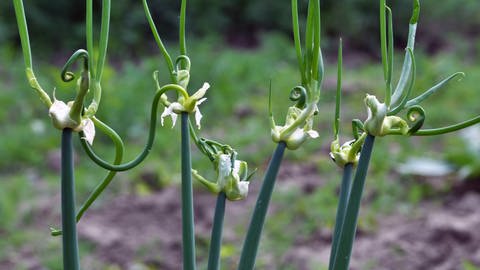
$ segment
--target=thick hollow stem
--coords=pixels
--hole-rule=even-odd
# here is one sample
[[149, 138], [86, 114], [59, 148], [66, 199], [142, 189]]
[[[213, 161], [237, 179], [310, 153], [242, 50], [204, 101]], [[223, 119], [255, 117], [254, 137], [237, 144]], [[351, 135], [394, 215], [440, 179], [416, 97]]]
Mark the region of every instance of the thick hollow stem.
[[340, 231], [342, 227], [345, 217], [345, 213], [348, 202], [348, 199], [350, 195], [351, 189], [352, 180], [353, 164], [348, 162], [343, 169], [343, 174], [337, 211], [336, 219], [332, 241], [331, 253], [330, 254], [329, 270], [332, 270], [334, 259], [337, 252], [338, 246], [338, 238], [340, 235]]
[[276, 179], [283, 157], [286, 146], [286, 142], [279, 142], [269, 165], [258, 197], [252, 217], [245, 240], [240, 259], [238, 270], [250, 270], [254, 269], [257, 252], [261, 235], [265, 221], [270, 199], [272, 194]]
[[61, 157], [61, 201], [63, 241], [63, 269], [74, 270], [80, 270], [79, 263], [78, 243], [76, 227], [75, 196], [75, 190], [73, 168], [73, 156], [72, 133], [72, 129], [64, 129], [62, 132]]
[[182, 180], [181, 184], [182, 200], [182, 239], [183, 243], [182, 247], [183, 253], [183, 270], [196, 270], [195, 257], [195, 242], [194, 227], [193, 204], [193, 192], [192, 188], [191, 165], [189, 138], [188, 113], [184, 112], [181, 115], [181, 160]]
[[350, 197], [348, 201], [343, 224], [338, 240], [338, 246], [332, 269], [339, 270], [348, 270], [348, 267], [356, 231], [358, 215], [360, 207], [361, 198], [363, 191], [367, 172], [374, 143], [375, 137], [371, 135], [368, 135], [363, 145], [358, 166], [356, 170]]
[[210, 246], [208, 264], [208, 270], [220, 270], [220, 255], [222, 238], [224, 217], [225, 211], [226, 197], [225, 193], [221, 192], [218, 196], [217, 199], [214, 217]]

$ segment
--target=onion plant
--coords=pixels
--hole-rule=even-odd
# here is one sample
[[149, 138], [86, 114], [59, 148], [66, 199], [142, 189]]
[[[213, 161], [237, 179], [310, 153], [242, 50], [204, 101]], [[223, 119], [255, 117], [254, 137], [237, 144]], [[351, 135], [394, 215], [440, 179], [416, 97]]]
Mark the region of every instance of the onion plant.
[[[399, 80], [394, 89], [392, 80], [394, 51], [392, 10], [386, 5], [386, 0], [380, 0], [380, 35], [382, 66], [385, 86], [385, 100], [382, 104], [375, 96], [367, 94], [364, 101], [368, 111], [368, 118], [363, 122], [357, 119], [352, 121], [354, 140], [340, 146], [338, 140], [338, 125], [340, 101], [341, 75], [341, 53], [339, 53], [339, 75], [337, 91], [337, 105], [334, 129], [335, 136], [331, 149], [331, 157], [344, 171], [331, 250], [329, 269], [342, 270], [348, 269], [355, 235], [362, 194], [365, 183], [375, 138], [390, 135], [417, 136], [431, 136], [444, 134], [458, 130], [480, 122], [480, 116], [446, 127], [431, 129], [421, 129], [425, 119], [425, 111], [419, 104], [427, 98], [442, 88], [450, 81], [465, 76], [462, 72], [455, 73], [431, 87], [415, 98], [409, 98], [415, 85], [416, 69], [414, 50], [415, 38], [420, 9], [420, 0], [413, 0], [413, 10], [409, 25], [409, 31], [405, 57]], [[356, 167], [354, 179], [351, 185], [352, 166]], [[397, 114], [405, 112], [405, 119]]]
[[[63, 247], [63, 268], [70, 270], [80, 269], [76, 224], [111, 182], [118, 171], [130, 170], [141, 164], [151, 151], [157, 130], [158, 110], [161, 105], [164, 109], [160, 116], [160, 122], [163, 127], [165, 118], [170, 117], [174, 126], [180, 115], [182, 230], [182, 248], [183, 270], [196, 270], [196, 253], [194, 225], [192, 176], [216, 196], [216, 203], [208, 259], [208, 270], [221, 270], [220, 257], [226, 202], [244, 199], [247, 195], [251, 176], [246, 161], [238, 159], [237, 150], [225, 143], [199, 136], [202, 116], [199, 107], [206, 99], [206, 93], [210, 86], [206, 81], [196, 92], [189, 91], [191, 63], [187, 50], [185, 31], [187, 0], [181, 0], [179, 23], [179, 53], [174, 59], [162, 41], [148, 6], [147, 0], [142, 0], [144, 11], [154, 39], [164, 60], [169, 79], [167, 83], [160, 83], [159, 71], [154, 71], [152, 85], [156, 90], [152, 100], [148, 135], [144, 149], [132, 160], [123, 163], [124, 144], [119, 135], [110, 127], [95, 116], [101, 101], [102, 89], [101, 85], [108, 44], [111, 0], [102, 0], [101, 24], [99, 40], [96, 44], [93, 35], [93, 0], [86, 0], [86, 49], [77, 49], [67, 61], [60, 73], [61, 79], [66, 82], [76, 81], [76, 93], [72, 101], [65, 102], [57, 99], [54, 90], [51, 97], [42, 87], [34, 71], [27, 24], [22, 0], [13, 0], [19, 31], [28, 82], [46, 106], [54, 127], [62, 131], [61, 144], [61, 199], [62, 221], [61, 229], [52, 229], [52, 235], [62, 237]], [[399, 79], [394, 88], [393, 75], [393, 61], [394, 55], [392, 10], [386, 5], [386, 0], [379, 0], [380, 34], [381, 53], [385, 95], [383, 104], [374, 95], [367, 95], [364, 100], [368, 113], [367, 119], [363, 121], [356, 119], [352, 121], [353, 139], [343, 144], [339, 141], [342, 79], [342, 43], [340, 39], [338, 54], [336, 105], [330, 156], [343, 172], [329, 265], [330, 270], [348, 270], [356, 230], [359, 210], [375, 138], [390, 135], [415, 136], [433, 136], [456, 131], [480, 122], [480, 116], [446, 127], [431, 129], [422, 129], [426, 114], [420, 103], [441, 89], [452, 80], [461, 78], [465, 75], [461, 72], [454, 73], [414, 98], [410, 97], [416, 81], [416, 67], [414, 49], [416, 32], [420, 9], [420, 0], [414, 0], [405, 55]], [[293, 40], [300, 75], [298, 85], [291, 89], [289, 97], [294, 104], [288, 108], [283, 125], [276, 123], [272, 111], [272, 85], [269, 92], [269, 115], [271, 136], [276, 148], [268, 165], [246, 234], [238, 265], [238, 270], [254, 270], [260, 241], [279, 168], [286, 150], [296, 150], [308, 139], [320, 136], [313, 126], [314, 117], [317, 113], [324, 70], [321, 48], [321, 27], [320, 0], [309, 0], [304, 31], [300, 31], [298, 0], [291, 0]], [[93, 162], [108, 172], [95, 188], [80, 208], [76, 210], [72, 136], [72, 132], [77, 132], [83, 149]], [[216, 175], [215, 179], [207, 179], [191, 167], [191, 141], [210, 162]], [[105, 134], [113, 141], [116, 156], [112, 162], [106, 161], [95, 152], [93, 145], [96, 129]], [[80, 71], [78, 75], [72, 71], [78, 62]]]
[[298, 15], [298, 5], [297, 0], [291, 0], [294, 41], [300, 76], [300, 84], [292, 89], [290, 93], [290, 99], [296, 103], [289, 107], [284, 125], [277, 125], [274, 119], [271, 108], [271, 99], [272, 89], [270, 89], [270, 119], [272, 139], [277, 145], [269, 164], [265, 176], [251, 219], [244, 242], [238, 267], [239, 270], [249, 270], [254, 269], [259, 243], [266, 217], [270, 199], [273, 191], [277, 175], [286, 149], [294, 150], [298, 148], [309, 138], [317, 138], [318, 134], [313, 128], [313, 118], [318, 112], [317, 104], [320, 97], [320, 91], [324, 70], [320, 44], [320, 0], [312, 0], [308, 2], [308, 10], [305, 33], [305, 43], [302, 49]]

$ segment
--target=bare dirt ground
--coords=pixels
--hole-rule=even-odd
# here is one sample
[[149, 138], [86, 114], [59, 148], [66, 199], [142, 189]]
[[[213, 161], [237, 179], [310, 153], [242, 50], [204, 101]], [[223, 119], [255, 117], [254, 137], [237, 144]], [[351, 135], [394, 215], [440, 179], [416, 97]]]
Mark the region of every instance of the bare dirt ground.
[[[395, 212], [391, 215], [379, 219], [378, 227], [370, 231], [358, 231], [357, 238], [351, 262], [351, 270], [371, 269], [414, 270], [463, 270], [466, 262], [478, 267], [480, 263], [480, 180], [471, 180], [452, 189], [442, 200], [436, 199], [419, 203], [414, 210], [406, 212]], [[181, 213], [179, 191], [177, 187], [169, 187], [147, 196], [123, 196], [104, 202], [101, 207], [88, 212], [79, 224], [80, 241], [91, 243], [90, 255], [83, 256], [83, 269], [104, 270], [97, 267], [99, 261], [112, 265], [117, 265], [119, 269], [134, 270], [140, 264], [151, 267], [147, 269], [174, 270], [181, 270]], [[319, 227], [312, 237], [298, 237], [289, 250], [282, 258], [276, 258], [263, 248], [260, 256], [268, 264], [257, 269], [268, 270], [321, 270], [328, 263], [331, 230]], [[239, 233], [239, 224], [243, 227], [247, 226], [260, 184], [260, 180], [252, 184], [252, 190], [246, 201], [227, 204], [224, 234], [224, 242], [240, 247], [243, 240], [243, 233]], [[214, 196], [200, 189], [195, 191], [195, 216], [198, 253], [198, 258], [205, 258], [207, 250], [215, 200]], [[322, 185], [314, 175], [317, 175], [314, 166], [310, 167], [289, 164], [280, 171], [277, 189], [287, 188], [294, 183], [307, 193]], [[23, 262], [31, 261], [25, 269], [32, 270], [45, 270], [35, 254], [26, 246], [0, 262], [0, 269], [15, 269], [19, 259]], [[31, 220], [32, 224], [42, 227], [42, 234], [51, 221], [45, 220], [45, 216], [53, 216], [44, 209], [52, 209], [45, 203], [39, 203], [36, 216], [42, 218]], [[225, 265], [221, 268], [227, 270], [236, 268]], [[234, 254], [233, 265], [240, 254]], [[279, 211], [278, 207], [272, 205], [272, 211]], [[269, 259], [278, 263], [269, 264]]]
[[[419, 204], [417, 208], [408, 213], [397, 213], [381, 219], [374, 233], [358, 232], [351, 264], [353, 270], [368, 269], [451, 270], [464, 269], [464, 262], [480, 267], [480, 195], [478, 187], [470, 187], [458, 186], [442, 201], [426, 201]], [[87, 215], [79, 227], [80, 236], [96, 245], [96, 258], [117, 264], [123, 269], [129, 269], [133, 260], [140, 257], [142, 261], [155, 269], [174, 270], [181, 269], [180, 202], [178, 189], [171, 187], [147, 197], [128, 196], [115, 199], [106, 206]], [[281, 261], [288, 262], [288, 269], [308, 270], [318, 269], [327, 264], [330, 248], [330, 231], [320, 227], [314, 238], [298, 240]], [[195, 206], [197, 242], [207, 250], [215, 200], [209, 193], [197, 192], [195, 196]], [[256, 183], [255, 187], [246, 202], [228, 203], [224, 241], [241, 244], [243, 240], [234, 230], [236, 224], [240, 219], [246, 224], [260, 184]], [[312, 188], [312, 169], [289, 165], [279, 175], [283, 178], [296, 175], [294, 180], [306, 191]], [[284, 179], [277, 184], [288, 185], [289, 181]], [[270, 269], [285, 268], [278, 265]]]

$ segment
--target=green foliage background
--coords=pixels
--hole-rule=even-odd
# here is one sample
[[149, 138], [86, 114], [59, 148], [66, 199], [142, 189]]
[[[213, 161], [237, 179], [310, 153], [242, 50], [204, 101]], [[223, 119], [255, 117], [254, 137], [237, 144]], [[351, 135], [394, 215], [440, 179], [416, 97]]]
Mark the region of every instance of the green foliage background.
[[[220, 36], [233, 45], [250, 47], [258, 45], [261, 33], [274, 30], [290, 37], [291, 27], [290, 10], [284, 6], [289, 5], [288, 1], [267, 0], [261, 1], [237, 0], [224, 1], [220, 0], [190, 0], [188, 10], [188, 32], [198, 37], [214, 35]], [[84, 42], [84, 24], [83, 19], [85, 11], [84, 1], [25, 0], [26, 12], [34, 43], [42, 50], [53, 51], [66, 48], [83, 46]], [[326, 0], [321, 2], [323, 21], [323, 29], [326, 36], [336, 39], [342, 35], [346, 41], [346, 46], [372, 53], [376, 51], [376, 38], [370, 38], [364, 33], [377, 33], [377, 2], [369, 0]], [[418, 34], [428, 40], [427, 45], [433, 51], [445, 42], [444, 32], [454, 32], [448, 35], [466, 35], [478, 32], [480, 25], [480, 17], [478, 13], [480, 2], [475, 0], [443, 0], [440, 6], [436, 0], [422, 0], [422, 14], [420, 23], [422, 26]], [[112, 7], [112, 35], [116, 37], [110, 45], [111, 51], [119, 56], [126, 48], [133, 54], [145, 53], [144, 39], [149, 36], [142, 8], [138, 0], [115, 1]], [[169, 31], [177, 25], [179, 2], [175, 0], [149, 1], [161, 35], [168, 40], [177, 40], [176, 32]], [[0, 1], [0, 44], [17, 43], [17, 38], [13, 10], [11, 1]], [[388, 2], [394, 11], [395, 24], [400, 26], [395, 35], [397, 40], [405, 40], [408, 25], [404, 23], [410, 15], [410, 1], [403, 0]], [[300, 4], [304, 12], [306, 0], [302, 0]], [[100, 6], [102, 1], [96, 0], [95, 5]], [[325, 44], [332, 49], [336, 46]], [[46, 31], [46, 29], [55, 29], [55, 31]], [[438, 24], [441, 19], [442, 25]]]

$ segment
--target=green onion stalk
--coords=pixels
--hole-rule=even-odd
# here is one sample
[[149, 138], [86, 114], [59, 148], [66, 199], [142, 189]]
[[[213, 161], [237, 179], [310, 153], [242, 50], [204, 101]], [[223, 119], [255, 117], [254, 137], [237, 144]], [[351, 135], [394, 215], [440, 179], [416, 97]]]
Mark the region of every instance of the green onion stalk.
[[343, 173], [342, 181], [340, 189], [339, 201], [337, 209], [334, 231], [332, 241], [332, 245], [330, 255], [329, 270], [335, 269], [333, 267], [334, 260], [338, 251], [339, 238], [341, 234], [341, 229], [344, 223], [345, 217], [346, 207], [348, 204], [348, 200], [350, 196], [352, 181], [353, 163], [349, 163], [344, 166]]
[[62, 227], [63, 235], [62, 239], [63, 245], [63, 269], [80, 270], [78, 244], [75, 209], [75, 188], [74, 173], [73, 156], [72, 133], [72, 129], [67, 128], [62, 131], [61, 156], [61, 201], [62, 223]]
[[277, 176], [284, 154], [286, 147], [286, 143], [283, 142], [278, 143], [268, 167], [257, 201], [250, 223], [242, 250], [239, 264], [237, 270], [246, 269], [254, 269], [260, 239], [265, 221], [268, 208]]
[[340, 270], [348, 270], [348, 267], [356, 230], [361, 198], [363, 191], [374, 143], [375, 137], [371, 135], [367, 135], [360, 154], [360, 158], [351, 189], [351, 192], [348, 201], [343, 222], [340, 221], [341, 227], [340, 231], [335, 234], [337, 241], [334, 246], [335, 250], [332, 267], [331, 269]]
[[208, 263], [207, 270], [220, 270], [220, 256], [222, 239], [224, 216], [225, 214], [226, 196], [224, 192], [221, 192], [217, 197], [214, 215], [212, 231], [210, 243]]
[[192, 270], [196, 269], [195, 258], [195, 243], [194, 224], [193, 201], [192, 179], [191, 172], [191, 163], [190, 150], [188, 120], [188, 113], [181, 113], [181, 158], [182, 180], [181, 186], [182, 202], [182, 237], [183, 245], [182, 243], [183, 257], [183, 269], [188, 270]]
[[298, 16], [298, 5], [297, 0], [291, 0], [294, 41], [301, 81], [301, 85], [294, 87], [290, 93], [290, 99], [296, 104], [289, 107], [284, 125], [277, 125], [274, 119], [271, 106], [272, 100], [272, 92], [270, 84], [269, 101], [269, 111], [272, 139], [277, 145], [267, 169], [263, 183], [252, 215], [243, 246], [238, 267], [239, 270], [250, 270], [254, 269], [261, 236], [278, 172], [284, 155], [285, 149], [294, 150], [300, 147], [308, 138], [318, 138], [318, 132], [313, 129], [313, 118], [318, 112], [317, 104], [320, 97], [320, 88], [323, 77], [323, 63], [320, 45], [320, 0], [309, 0], [305, 34], [305, 43], [302, 49]]

